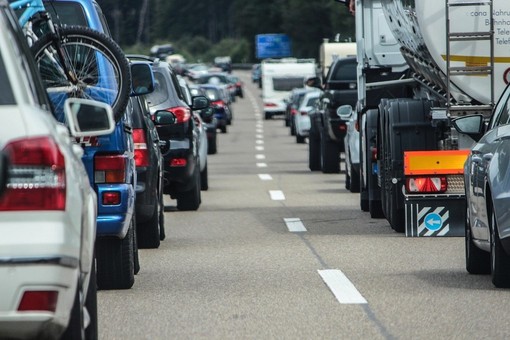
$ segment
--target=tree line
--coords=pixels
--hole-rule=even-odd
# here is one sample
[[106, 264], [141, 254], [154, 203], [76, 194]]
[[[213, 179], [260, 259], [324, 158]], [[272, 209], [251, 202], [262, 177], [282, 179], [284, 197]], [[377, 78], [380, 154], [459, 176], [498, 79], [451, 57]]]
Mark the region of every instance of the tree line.
[[237, 0], [97, 0], [108, 21], [114, 39], [125, 49], [136, 47], [141, 48], [155, 44], [173, 43], [178, 52], [192, 58], [202, 57], [209, 58], [215, 55], [225, 55], [230, 54], [234, 62], [255, 62], [255, 38], [256, 34], [279, 33], [287, 34], [291, 38], [293, 56], [303, 58], [318, 58], [319, 46], [325, 37], [331, 40], [338, 36], [341, 41], [354, 40], [354, 19], [345, 6], [332, 0], [259, 0], [255, 1]]

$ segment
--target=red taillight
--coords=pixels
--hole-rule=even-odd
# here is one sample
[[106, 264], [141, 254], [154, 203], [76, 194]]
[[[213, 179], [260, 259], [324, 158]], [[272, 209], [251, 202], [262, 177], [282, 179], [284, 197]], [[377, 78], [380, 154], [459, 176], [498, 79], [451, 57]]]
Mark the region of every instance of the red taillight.
[[411, 177], [406, 179], [406, 191], [409, 193], [424, 193], [422, 194], [431, 193], [444, 193], [447, 189], [447, 181], [446, 177], [442, 176], [429, 177], [426, 176], [422, 177]]
[[300, 112], [301, 116], [305, 116], [308, 115], [308, 112], [304, 111], [302, 111]]
[[221, 100], [216, 100], [218, 101], [213, 101], [212, 104], [216, 106], [220, 107], [220, 108], [225, 106], [224, 102]]
[[59, 210], [65, 210], [66, 194], [65, 162], [64, 157], [55, 141], [49, 137], [38, 137], [40, 138], [25, 139], [14, 141], [8, 144], [4, 149], [10, 156], [11, 164], [9, 171], [9, 180], [7, 186], [7, 190], [0, 200], [0, 211]]
[[278, 106], [274, 103], [264, 103], [264, 106], [267, 107], [276, 107]]
[[347, 126], [344, 124], [340, 124], [339, 127], [338, 127], [340, 131], [345, 132], [347, 130]]
[[370, 158], [374, 161], [378, 160], [377, 159], [377, 148], [375, 147], [371, 147], [370, 152], [371, 150], [371, 157], [373, 158]]
[[20, 303], [18, 307], [18, 311], [46, 311], [55, 312], [57, 303], [58, 295], [58, 291], [26, 291], [23, 295]]
[[189, 120], [191, 116], [191, 111], [189, 108], [185, 107], [174, 107], [167, 110], [175, 115], [177, 124], [178, 123], [183, 123], [189, 121]]
[[185, 167], [187, 164], [187, 159], [185, 158], [173, 158], [172, 160], [171, 158], [170, 165], [172, 167]]
[[127, 157], [123, 155], [100, 155], [95, 157], [94, 162], [94, 177], [95, 183], [99, 184], [106, 183], [124, 183], [126, 180], [126, 167]]
[[121, 202], [121, 196], [120, 192], [116, 191], [112, 191], [110, 192], [103, 192], [102, 195], [102, 205], [119, 205]]
[[296, 109], [292, 108], [290, 111], [290, 113], [292, 116], [297, 115], [298, 111]]
[[145, 132], [143, 129], [133, 129], [134, 153], [135, 162], [137, 167], [149, 167], [149, 159], [150, 159]]

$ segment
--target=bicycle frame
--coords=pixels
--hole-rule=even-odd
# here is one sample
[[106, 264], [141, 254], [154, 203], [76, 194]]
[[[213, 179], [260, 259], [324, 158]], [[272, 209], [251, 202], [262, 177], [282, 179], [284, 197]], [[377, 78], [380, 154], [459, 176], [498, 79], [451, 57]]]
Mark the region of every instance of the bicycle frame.
[[18, 0], [10, 3], [10, 7], [14, 10], [18, 10], [24, 8], [25, 8], [22, 14], [19, 18], [20, 27], [24, 27], [27, 23], [33, 16], [39, 12], [46, 12], [46, 10], [42, 0]]

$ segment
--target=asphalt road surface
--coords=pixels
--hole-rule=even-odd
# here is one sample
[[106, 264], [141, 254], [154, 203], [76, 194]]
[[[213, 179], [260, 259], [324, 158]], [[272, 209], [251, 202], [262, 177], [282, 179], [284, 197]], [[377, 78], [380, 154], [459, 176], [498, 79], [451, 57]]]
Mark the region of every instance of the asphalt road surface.
[[245, 96], [233, 104], [234, 120], [226, 134], [218, 134], [218, 154], [208, 156], [209, 190], [202, 193], [202, 206], [195, 212], [176, 211], [174, 199], [166, 198], [166, 239], [157, 250], [140, 250], [141, 269], [131, 290], [103, 291], [98, 293], [100, 339], [505, 339], [510, 338], [510, 291], [494, 288], [488, 276], [471, 276], [465, 271], [463, 238], [408, 238], [392, 231], [385, 219], [373, 219], [359, 209], [359, 195], [345, 191], [345, 174], [326, 174], [308, 171], [308, 144], [296, 144], [282, 118], [264, 119], [259, 89], [252, 83], [248, 72], [237, 72], [245, 82]]

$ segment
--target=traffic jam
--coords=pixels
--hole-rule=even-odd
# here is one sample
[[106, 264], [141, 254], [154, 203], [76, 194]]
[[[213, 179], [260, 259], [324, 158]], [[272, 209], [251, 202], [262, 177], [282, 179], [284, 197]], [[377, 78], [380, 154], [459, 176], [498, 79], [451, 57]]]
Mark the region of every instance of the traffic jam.
[[510, 286], [510, 128], [510, 92], [508, 74], [510, 66], [506, 44], [510, 21], [510, 3], [503, 0], [474, 1], [466, 0], [334, 0], [336, 8], [355, 17], [356, 41], [322, 40], [317, 58], [294, 58], [291, 38], [285, 33], [261, 33], [254, 37], [257, 63], [240, 62], [226, 53], [205, 61], [189, 62], [170, 44], [159, 44], [142, 54], [125, 52], [112, 37], [99, 0], [0, 0], [0, 161], [0, 339], [431, 339], [474, 338], [507, 339], [510, 335], [506, 300]]

